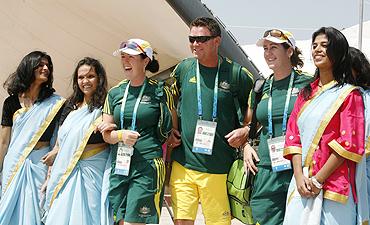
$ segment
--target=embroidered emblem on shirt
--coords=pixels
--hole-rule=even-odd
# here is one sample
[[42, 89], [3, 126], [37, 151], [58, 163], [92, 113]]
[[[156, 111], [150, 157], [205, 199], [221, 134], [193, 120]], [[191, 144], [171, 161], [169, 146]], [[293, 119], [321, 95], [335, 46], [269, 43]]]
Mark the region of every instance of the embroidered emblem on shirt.
[[221, 83], [220, 81], [219, 88], [220, 88], [224, 90], [229, 90], [230, 88], [230, 84], [226, 81], [222, 81]]
[[139, 211], [139, 216], [142, 217], [147, 217], [151, 215], [149, 215], [151, 211], [149, 207], [145, 206], [144, 206], [140, 208]]
[[151, 101], [151, 97], [146, 95], [143, 95], [141, 100], [140, 103], [147, 104], [149, 104]]
[[196, 77], [195, 76], [189, 79], [190, 84], [191, 83], [196, 83], [197, 81], [196, 82]]

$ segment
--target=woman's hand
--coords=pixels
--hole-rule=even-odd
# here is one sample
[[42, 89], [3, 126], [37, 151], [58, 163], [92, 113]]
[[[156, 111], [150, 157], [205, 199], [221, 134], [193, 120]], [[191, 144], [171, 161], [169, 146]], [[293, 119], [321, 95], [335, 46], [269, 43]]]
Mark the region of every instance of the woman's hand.
[[297, 189], [299, 193], [302, 197], [309, 198], [314, 196], [314, 194], [312, 191], [312, 182], [306, 177], [302, 175], [304, 174], [295, 174], [295, 177]]
[[174, 148], [180, 145], [181, 143], [181, 135], [179, 131], [173, 128], [171, 131], [171, 133], [169, 137], [166, 142], [169, 149], [170, 148]]
[[244, 144], [247, 140], [248, 135], [250, 130], [248, 126], [244, 126], [246, 127], [239, 128], [232, 131], [226, 135], [225, 136], [230, 146], [237, 148]]
[[137, 141], [137, 140], [140, 136], [140, 134], [138, 132], [130, 130], [118, 130], [115, 132], [121, 132], [122, 137], [122, 141], [125, 145], [130, 146], [134, 146]]
[[59, 150], [57, 146], [55, 146], [52, 151], [51, 151], [46, 154], [41, 158], [41, 162], [48, 166], [52, 166], [54, 162]]
[[113, 123], [107, 122], [102, 121], [96, 128], [95, 131], [99, 131], [103, 134], [105, 132], [112, 131], [116, 129], [117, 127], [117, 125]]
[[259, 162], [260, 160], [255, 150], [248, 144], [247, 143], [244, 147], [243, 155], [244, 163], [244, 168], [246, 171], [249, 170], [251, 171], [254, 176], [258, 171], [257, 166], [256, 168], [255, 162]]
[[40, 193], [41, 195], [45, 193], [46, 193], [47, 185], [48, 185], [49, 177], [44, 181], [44, 183], [42, 185], [40, 189]]

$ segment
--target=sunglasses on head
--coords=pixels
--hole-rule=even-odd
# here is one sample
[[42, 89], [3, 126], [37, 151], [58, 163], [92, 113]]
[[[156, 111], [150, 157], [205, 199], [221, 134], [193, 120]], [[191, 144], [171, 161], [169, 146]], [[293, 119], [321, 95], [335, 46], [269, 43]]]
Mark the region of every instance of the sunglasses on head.
[[273, 29], [265, 31], [264, 35], [263, 36], [264, 38], [268, 36], [279, 38], [283, 38], [288, 41], [288, 43], [292, 46], [293, 46], [292, 42], [289, 39], [281, 30]]
[[190, 43], [194, 43], [195, 41], [199, 43], [203, 43], [208, 41], [216, 37], [217, 36], [189, 36], [189, 41]]
[[127, 48], [135, 50], [138, 49], [144, 54], [146, 55], [146, 53], [142, 48], [142, 47], [135, 42], [131, 41], [129, 42], [125, 42], [121, 43], [120, 48], [120, 49]]

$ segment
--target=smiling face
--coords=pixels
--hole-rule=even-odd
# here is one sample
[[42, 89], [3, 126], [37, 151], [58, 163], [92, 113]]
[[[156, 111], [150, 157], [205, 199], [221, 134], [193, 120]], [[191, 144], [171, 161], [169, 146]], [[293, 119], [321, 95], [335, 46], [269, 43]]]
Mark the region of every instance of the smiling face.
[[46, 58], [42, 58], [37, 68], [34, 70], [35, 80], [34, 82], [38, 84], [41, 84], [48, 81], [49, 75], [50, 75], [49, 64], [48, 60]]
[[145, 69], [150, 60], [147, 56], [143, 59], [140, 55], [132, 55], [125, 53], [121, 53], [121, 61], [124, 71], [124, 73], [127, 78], [127, 79], [132, 80], [142, 76], [145, 76]]
[[331, 69], [332, 65], [332, 62], [331, 62], [327, 53], [328, 40], [326, 35], [324, 34], [320, 34], [318, 35], [317, 35], [312, 44], [312, 56], [315, 66], [321, 70], [326, 70]]
[[[219, 44], [220, 46], [221, 38], [218, 36], [204, 42], [200, 42], [194, 41], [193, 43], [189, 43], [190, 49], [193, 54], [200, 62], [205, 61], [206, 61], [210, 58], [217, 57]], [[212, 36], [211, 32], [210, 31], [207, 27], [195, 26], [191, 27], [190, 31], [189, 36]]]
[[264, 57], [266, 62], [268, 66], [271, 70], [275, 71], [282, 68], [282, 67], [286, 67], [290, 68], [292, 67], [290, 59], [293, 53], [292, 48], [286, 49], [282, 44], [276, 43], [266, 40], [265, 39], [263, 45], [264, 53]]
[[80, 90], [84, 93], [85, 99], [89, 99], [95, 92], [97, 88], [98, 82], [98, 76], [95, 71], [95, 68], [88, 65], [84, 65], [80, 66], [77, 72], [77, 79], [78, 85]]

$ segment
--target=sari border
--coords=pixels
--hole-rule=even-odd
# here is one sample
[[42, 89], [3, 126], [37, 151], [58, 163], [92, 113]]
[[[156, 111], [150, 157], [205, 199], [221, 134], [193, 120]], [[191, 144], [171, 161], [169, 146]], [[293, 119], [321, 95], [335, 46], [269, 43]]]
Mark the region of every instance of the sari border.
[[367, 137], [365, 145], [365, 153], [366, 157], [369, 157], [370, 155], [370, 136], [368, 137]]
[[[321, 120], [319, 127], [316, 133], [308, 150], [304, 165], [304, 166], [309, 167], [312, 163], [312, 159], [313, 155], [316, 150], [321, 139], [323, 133], [330, 121], [333, 116], [338, 110], [339, 108], [343, 103], [346, 98], [353, 90], [357, 89], [357, 87], [353, 86], [351, 86], [341, 93], [340, 94], [337, 99], [332, 105]], [[312, 170], [310, 170], [310, 175], [312, 175]]]
[[20, 157], [17, 163], [14, 167], [9, 178], [5, 187], [4, 192], [4, 194], [9, 187], [11, 183], [21, 166], [32, 151], [35, 146], [41, 137], [52, 121], [59, 111], [63, 105], [65, 101], [65, 99], [61, 99], [56, 102], [51, 111], [44, 121], [42, 123], [39, 129], [34, 135], [29, 142], [28, 146], [24, 149], [23, 153]]
[[311, 102], [311, 101], [325, 91], [331, 88], [335, 85], [337, 84], [337, 82], [333, 80], [334, 81], [332, 81], [320, 88], [319, 89], [313, 96], [313, 97], [308, 100], [302, 107], [298, 113], [297, 116], [298, 119], [302, 113], [305, 109]]
[[283, 156], [294, 154], [301, 154], [302, 156], [302, 147], [294, 146], [287, 146], [289, 147], [285, 147], [283, 152]]
[[106, 145], [104, 145], [99, 147], [86, 151], [83, 152], [80, 158], [80, 160], [87, 159], [96, 155], [102, 152], [108, 148], [108, 146]]
[[62, 175], [55, 188], [53, 192], [49, 207], [50, 208], [61, 189], [72, 172], [78, 162], [83, 154], [86, 145], [92, 133], [95, 129], [98, 124], [102, 121], [102, 116], [99, 116], [99, 117], [95, 119], [93, 123], [90, 126], [87, 132], [86, 132], [82, 141], [78, 147], [75, 151], [71, 160], [68, 166], [67, 167], [66, 172]]
[[323, 197], [323, 198], [337, 202], [344, 204], [346, 204], [348, 200], [348, 196], [331, 191], [327, 190], [325, 190]]
[[362, 157], [363, 156], [352, 152], [347, 151], [343, 146], [342, 146], [334, 139], [327, 144], [337, 153], [342, 157], [355, 162], [358, 163], [361, 161]]
[[31, 107], [23, 107], [15, 111], [14, 115], [13, 113], [13, 119], [12, 117], [13, 123], [17, 118], [17, 117], [21, 115], [23, 113], [27, 112]]

